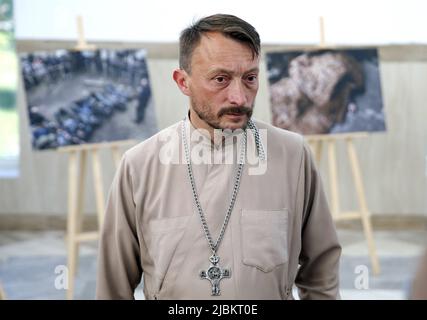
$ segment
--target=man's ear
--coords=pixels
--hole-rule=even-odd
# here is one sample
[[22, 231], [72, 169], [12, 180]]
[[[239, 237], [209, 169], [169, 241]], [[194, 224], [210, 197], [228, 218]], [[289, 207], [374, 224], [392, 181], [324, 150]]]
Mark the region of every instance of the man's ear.
[[176, 83], [183, 94], [188, 96], [190, 95], [189, 84], [189, 77], [185, 70], [181, 69], [175, 69], [173, 73], [173, 78]]

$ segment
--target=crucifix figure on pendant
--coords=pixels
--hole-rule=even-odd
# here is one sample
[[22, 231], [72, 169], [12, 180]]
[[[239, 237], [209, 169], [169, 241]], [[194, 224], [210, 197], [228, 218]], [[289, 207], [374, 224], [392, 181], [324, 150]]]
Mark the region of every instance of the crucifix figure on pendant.
[[199, 275], [201, 279], [206, 279], [210, 281], [212, 286], [212, 291], [211, 295], [214, 296], [219, 296], [221, 292], [219, 286], [219, 282], [224, 278], [230, 278], [231, 276], [231, 271], [228, 269], [222, 269], [222, 268], [218, 266], [219, 258], [216, 254], [215, 252], [209, 259], [211, 263], [211, 266], [205, 271], [206, 270], [201, 270]]

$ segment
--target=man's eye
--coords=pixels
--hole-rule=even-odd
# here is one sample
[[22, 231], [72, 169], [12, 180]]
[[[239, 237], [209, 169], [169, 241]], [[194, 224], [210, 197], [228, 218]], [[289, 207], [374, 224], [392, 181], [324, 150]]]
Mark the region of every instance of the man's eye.
[[255, 75], [251, 75], [247, 77], [247, 80], [250, 82], [255, 82], [257, 80], [257, 76]]
[[219, 76], [215, 78], [215, 81], [218, 83], [224, 83], [226, 80], [226, 78], [222, 76]]

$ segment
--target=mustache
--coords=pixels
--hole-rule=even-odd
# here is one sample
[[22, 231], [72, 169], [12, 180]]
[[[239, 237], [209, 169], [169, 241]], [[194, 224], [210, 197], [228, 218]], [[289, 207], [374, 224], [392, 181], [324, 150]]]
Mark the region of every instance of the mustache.
[[242, 106], [236, 107], [237, 106], [233, 106], [231, 107], [225, 107], [218, 112], [218, 117], [220, 117], [224, 115], [225, 114], [232, 113], [241, 114], [245, 114], [250, 118], [252, 114], [253, 110], [251, 107]]

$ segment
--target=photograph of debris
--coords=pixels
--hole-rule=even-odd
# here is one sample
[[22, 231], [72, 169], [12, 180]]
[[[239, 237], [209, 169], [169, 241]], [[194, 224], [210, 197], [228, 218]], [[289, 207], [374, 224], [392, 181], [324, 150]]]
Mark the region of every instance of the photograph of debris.
[[351, 132], [362, 132], [385, 131], [385, 118], [383, 108], [381, 84], [377, 49], [353, 49], [349, 50], [323, 50], [267, 53], [267, 59], [268, 77], [273, 125], [306, 135], [319, 134], [333, 134]]

